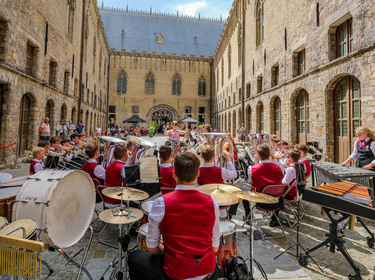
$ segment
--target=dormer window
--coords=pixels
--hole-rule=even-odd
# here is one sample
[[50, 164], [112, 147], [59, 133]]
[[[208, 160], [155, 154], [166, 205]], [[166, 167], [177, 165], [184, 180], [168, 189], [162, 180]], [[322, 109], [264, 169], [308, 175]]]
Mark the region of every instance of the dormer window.
[[159, 44], [163, 44], [163, 37], [161, 33], [160, 31], [157, 37], [157, 43]]

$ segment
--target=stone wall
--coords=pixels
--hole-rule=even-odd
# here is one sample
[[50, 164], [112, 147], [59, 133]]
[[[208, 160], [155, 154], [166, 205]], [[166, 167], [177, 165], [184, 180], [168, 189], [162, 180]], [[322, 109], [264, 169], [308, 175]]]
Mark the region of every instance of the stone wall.
[[[344, 1], [340, 0], [330, 1], [320, 1], [318, 8], [316, 2], [296, 1], [284, 2], [279, 4], [272, 1], [263, 1], [264, 21], [264, 40], [256, 47], [256, 1], [249, 0], [246, 7], [245, 68], [245, 82], [251, 86], [250, 97], [245, 100], [245, 117], [248, 116], [246, 108], [251, 108], [252, 126], [250, 132], [259, 132], [258, 128], [257, 104], [262, 101], [264, 108], [264, 133], [274, 133], [273, 125], [274, 121], [273, 100], [277, 95], [281, 100], [281, 138], [293, 143], [299, 142], [297, 132], [297, 123], [296, 100], [300, 91], [305, 90], [309, 97], [310, 117], [310, 131], [308, 141], [317, 141], [331, 160], [338, 160], [334, 150], [339, 148], [335, 142], [335, 125], [333, 91], [340, 80], [344, 77], [353, 77], [360, 82], [361, 108], [361, 124], [373, 127], [375, 112], [374, 106], [375, 100], [373, 93], [375, 88], [374, 63], [375, 43], [374, 22], [375, 8], [370, 1]], [[332, 56], [332, 30], [351, 17], [353, 26], [353, 48], [349, 54], [338, 58]], [[217, 88], [215, 94], [215, 107], [218, 108], [215, 115], [216, 125], [220, 130], [228, 130], [229, 126], [225, 121], [241, 108], [241, 104], [228, 105], [230, 96], [226, 94], [226, 84], [230, 83], [231, 79], [225, 78], [224, 87]], [[296, 76], [293, 56], [303, 49], [305, 50], [305, 73]], [[279, 80], [278, 85], [273, 86], [271, 82], [273, 65], [279, 65]], [[214, 73], [221, 78], [221, 62], [223, 55], [214, 57], [215, 63]], [[262, 77], [262, 90], [257, 93], [257, 80]], [[224, 75], [227, 70], [227, 66], [224, 62]], [[353, 147], [349, 147], [348, 154]], [[247, 118], [246, 123], [250, 123]]]
[[[77, 122], [79, 118], [88, 115], [86, 130], [87, 134], [94, 130], [98, 122], [105, 127], [107, 112], [107, 88], [108, 46], [96, 1], [86, 1], [86, 34], [87, 54], [83, 61], [82, 85], [84, 93], [90, 92], [90, 99], [79, 99], [79, 86], [80, 56], [83, 4], [83, 0], [71, 1], [64, 1], [54, 0], [41, 2], [36, 0], [28, 1], [14, 1], [6, 0], [0, 2], [0, 17], [2, 22], [6, 22], [6, 29], [2, 38], [4, 47], [0, 62], [0, 83], [3, 99], [1, 121], [0, 145], [6, 145], [21, 138], [20, 126], [21, 98], [26, 94], [31, 101], [30, 117], [28, 123], [28, 130], [27, 149], [32, 149], [39, 140], [38, 129], [45, 115], [47, 102], [51, 103], [51, 134], [55, 136], [55, 128], [61, 117], [67, 120], [72, 119]], [[16, 146], [0, 150], [0, 163], [12, 164], [16, 162], [17, 156]], [[27, 54], [27, 43], [35, 47], [34, 70], [32, 74], [26, 72]], [[57, 63], [56, 72], [56, 83], [50, 84], [50, 61]], [[96, 41], [96, 52], [94, 56], [94, 36]], [[81, 116], [78, 115], [79, 102], [81, 105]], [[67, 113], [62, 116], [62, 106]], [[99, 80], [99, 69], [102, 73]]]

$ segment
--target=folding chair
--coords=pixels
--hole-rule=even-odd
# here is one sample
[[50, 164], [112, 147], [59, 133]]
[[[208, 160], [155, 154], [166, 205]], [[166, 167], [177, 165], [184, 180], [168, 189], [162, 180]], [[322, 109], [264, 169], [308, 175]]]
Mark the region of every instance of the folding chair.
[[274, 216], [279, 225], [280, 225], [281, 231], [280, 235], [271, 235], [265, 238], [262, 234], [262, 239], [276, 238], [280, 238], [285, 237], [284, 227], [283, 226], [279, 218], [277, 214], [276, 216], [276, 211], [282, 210], [283, 206], [283, 198], [284, 192], [288, 189], [289, 185], [281, 184], [279, 185], [269, 185], [263, 188], [262, 193], [270, 195], [276, 197], [278, 197], [280, 201], [280, 206], [275, 209], [270, 210], [270, 209], [261, 208], [258, 203], [255, 207], [259, 210], [266, 212], [266, 215], [261, 219], [263, 219], [269, 216], [269, 218], [267, 222]]

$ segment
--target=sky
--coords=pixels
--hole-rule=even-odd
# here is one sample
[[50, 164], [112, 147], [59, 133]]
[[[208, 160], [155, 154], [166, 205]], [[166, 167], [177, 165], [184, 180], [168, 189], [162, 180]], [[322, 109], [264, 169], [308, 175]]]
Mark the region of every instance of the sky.
[[224, 19], [226, 19], [228, 15], [232, 5], [233, 1], [229, 0], [98, 0], [98, 5], [101, 7], [103, 1], [104, 7], [108, 7], [125, 8], [128, 6], [129, 9], [137, 10], [144, 10], [149, 11], [151, 6], [153, 12], [169, 13], [173, 14], [177, 14], [177, 9], [179, 14], [179, 15], [183, 15], [194, 16], [198, 17], [200, 12], [201, 17], [220, 19], [220, 15]]

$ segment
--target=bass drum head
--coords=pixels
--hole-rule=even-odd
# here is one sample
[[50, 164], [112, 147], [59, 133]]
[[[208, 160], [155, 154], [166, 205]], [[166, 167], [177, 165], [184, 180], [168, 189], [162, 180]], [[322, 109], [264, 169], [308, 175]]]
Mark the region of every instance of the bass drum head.
[[82, 238], [90, 224], [94, 210], [95, 204], [95, 188], [92, 180], [86, 172], [78, 171], [71, 171], [61, 179], [57, 186], [53, 191], [48, 208], [47, 215], [47, 221], [48, 235], [52, 242], [60, 248], [64, 248], [69, 247], [75, 244]]
[[26, 202], [18, 202], [14, 204], [13, 211], [13, 219], [32, 219], [36, 221], [41, 230], [40, 237], [43, 242], [51, 246], [61, 248], [66, 248], [72, 246], [78, 242], [85, 233], [91, 221], [95, 205], [95, 188], [91, 177], [85, 172], [77, 170], [71, 171], [63, 171], [45, 170], [35, 174], [23, 185], [15, 200]]

